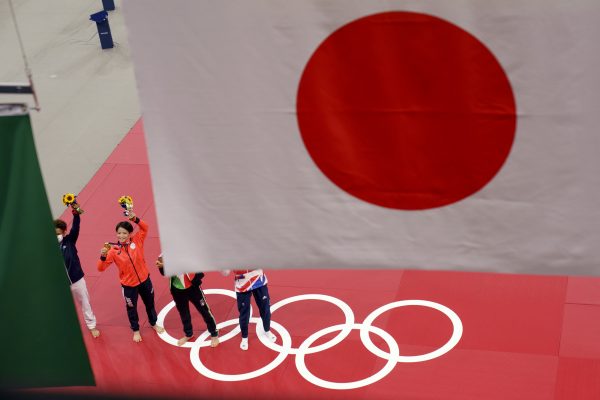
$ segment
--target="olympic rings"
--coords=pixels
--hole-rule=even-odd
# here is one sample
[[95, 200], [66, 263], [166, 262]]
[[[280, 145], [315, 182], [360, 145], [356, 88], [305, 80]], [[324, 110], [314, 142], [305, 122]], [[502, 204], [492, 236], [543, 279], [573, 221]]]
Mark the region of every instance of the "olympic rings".
[[[210, 345], [208, 330], [203, 332], [196, 341], [187, 343], [180, 347], [191, 347], [190, 360], [194, 368], [203, 375], [211, 379], [223, 381], [240, 381], [256, 378], [271, 371], [281, 364], [290, 353], [296, 356], [295, 364], [302, 377], [317, 386], [335, 390], [343, 390], [359, 388], [375, 383], [390, 373], [397, 363], [411, 363], [428, 361], [444, 355], [456, 346], [462, 337], [463, 325], [457, 314], [446, 306], [428, 300], [401, 300], [381, 306], [369, 314], [362, 323], [355, 323], [352, 309], [344, 302], [334, 297], [320, 294], [308, 294], [295, 296], [282, 300], [271, 306], [272, 313], [285, 305], [301, 300], [320, 300], [332, 303], [341, 309], [345, 317], [344, 323], [319, 330], [304, 340], [298, 348], [292, 348], [291, 334], [282, 326], [271, 319], [271, 325], [279, 334], [283, 344], [281, 345], [267, 341], [261, 333], [264, 332], [260, 318], [251, 318], [249, 322], [257, 324], [256, 330], [259, 340], [267, 347], [279, 353], [275, 359], [260, 369], [246, 373], [229, 375], [211, 371], [200, 360], [200, 348]], [[453, 325], [453, 332], [449, 340], [441, 347], [429, 353], [413, 356], [401, 356], [398, 344], [390, 334], [372, 324], [381, 314], [392, 309], [406, 306], [420, 306], [436, 309], [448, 317]], [[356, 329], [360, 330], [361, 341], [370, 352], [388, 361], [383, 368], [368, 378], [351, 382], [333, 382], [324, 380], [313, 375], [307, 368], [304, 360], [305, 356], [331, 348], [347, 337], [351, 331]], [[388, 345], [389, 353], [383, 351], [373, 344], [368, 333], [373, 333], [381, 337]], [[310, 347], [318, 338], [336, 331], [341, 332], [329, 341], [314, 347]], [[206, 289], [204, 294], [219, 294], [236, 298], [235, 292], [224, 289]], [[173, 301], [160, 311], [157, 324], [163, 324], [167, 313], [175, 306]], [[231, 331], [219, 338], [222, 343], [241, 331], [239, 324]], [[177, 341], [165, 331], [160, 337], [169, 344], [177, 345]], [[238, 318], [216, 324], [218, 329], [237, 324]]]

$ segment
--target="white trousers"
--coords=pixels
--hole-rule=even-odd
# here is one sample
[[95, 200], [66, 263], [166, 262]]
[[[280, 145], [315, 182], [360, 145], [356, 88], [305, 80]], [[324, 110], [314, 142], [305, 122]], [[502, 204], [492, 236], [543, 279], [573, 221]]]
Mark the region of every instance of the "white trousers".
[[73, 295], [76, 300], [80, 304], [83, 314], [84, 319], [88, 329], [94, 329], [96, 326], [96, 318], [92, 310], [89, 299], [89, 295], [84, 277], [70, 286]]

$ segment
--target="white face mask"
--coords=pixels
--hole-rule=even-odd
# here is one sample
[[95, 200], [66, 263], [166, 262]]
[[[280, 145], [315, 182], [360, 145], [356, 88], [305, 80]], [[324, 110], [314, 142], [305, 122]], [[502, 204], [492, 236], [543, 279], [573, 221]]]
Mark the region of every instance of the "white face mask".
[[59, 243], [62, 242], [63, 238], [63, 235], [61, 234], [56, 236], [58, 237], [57, 238]]

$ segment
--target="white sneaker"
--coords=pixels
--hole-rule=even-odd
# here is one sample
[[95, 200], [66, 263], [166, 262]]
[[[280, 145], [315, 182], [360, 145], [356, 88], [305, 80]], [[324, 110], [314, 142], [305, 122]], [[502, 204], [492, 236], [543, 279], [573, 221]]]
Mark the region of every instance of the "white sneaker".
[[248, 350], [248, 338], [242, 338], [240, 345], [240, 348], [245, 351]]
[[270, 330], [269, 331], [265, 331], [264, 334], [265, 337], [272, 342], [275, 342], [277, 338], [276, 337]]

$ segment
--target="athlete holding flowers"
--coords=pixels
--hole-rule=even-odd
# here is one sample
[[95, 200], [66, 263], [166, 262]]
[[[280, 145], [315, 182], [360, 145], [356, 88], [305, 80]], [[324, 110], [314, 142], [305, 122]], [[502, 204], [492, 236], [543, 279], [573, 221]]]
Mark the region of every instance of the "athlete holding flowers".
[[80, 215], [83, 211], [77, 202], [77, 196], [71, 193], [68, 193], [63, 196], [63, 202], [67, 207], [71, 207], [73, 216], [73, 223], [70, 231], [67, 235], [67, 223], [59, 218], [54, 221], [55, 230], [64, 262], [72, 293], [75, 298], [80, 304], [86, 325], [94, 338], [100, 337], [100, 332], [96, 327], [96, 318], [91, 307], [86, 282], [76, 246], [80, 230]]
[[150, 324], [157, 333], [164, 333], [164, 328], [156, 324], [157, 320], [154, 299], [154, 291], [144, 257], [144, 242], [148, 232], [148, 226], [146, 222], [139, 219], [132, 210], [132, 205], [127, 211], [128, 218], [139, 226], [139, 231], [132, 235], [134, 226], [128, 221], [121, 221], [116, 226], [117, 243], [106, 243], [102, 249], [97, 265], [99, 271], [104, 271], [114, 262], [119, 270], [119, 277], [126, 305], [126, 309], [131, 328], [133, 332], [133, 342], [142, 342], [140, 331], [137, 307], [138, 295], [142, 298]]

